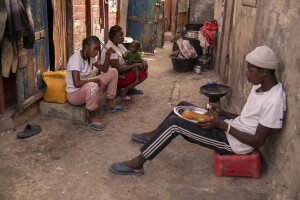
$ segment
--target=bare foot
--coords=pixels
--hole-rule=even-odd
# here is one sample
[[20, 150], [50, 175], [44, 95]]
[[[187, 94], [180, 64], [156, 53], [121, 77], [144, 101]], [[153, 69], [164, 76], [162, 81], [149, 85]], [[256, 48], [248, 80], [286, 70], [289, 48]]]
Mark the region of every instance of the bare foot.
[[116, 110], [125, 110], [127, 109], [121, 106], [116, 105], [112, 102], [111, 101], [107, 101], [105, 109], [108, 110], [112, 110], [118, 107], [121, 107]]
[[98, 129], [102, 129], [105, 127], [101, 124], [100, 123], [100, 122], [97, 117], [96, 110], [92, 110], [94, 111], [89, 111], [89, 114], [88, 123], [99, 123], [97, 124], [90, 125], [93, 127]]
[[89, 123], [99, 123], [99, 124], [94, 124], [90, 126], [93, 126], [94, 128], [101, 129], [105, 127], [101, 124], [102, 125], [100, 125], [100, 121], [97, 119], [90, 119], [89, 117], [88, 122]]
[[143, 133], [146, 137], [148, 140], [153, 136], [156, 131], [156, 129], [154, 130], [149, 132]]
[[125, 165], [132, 169], [139, 170], [139, 169], [143, 169], [143, 165], [147, 160], [141, 153], [140, 155], [131, 160], [127, 161], [125, 161]]

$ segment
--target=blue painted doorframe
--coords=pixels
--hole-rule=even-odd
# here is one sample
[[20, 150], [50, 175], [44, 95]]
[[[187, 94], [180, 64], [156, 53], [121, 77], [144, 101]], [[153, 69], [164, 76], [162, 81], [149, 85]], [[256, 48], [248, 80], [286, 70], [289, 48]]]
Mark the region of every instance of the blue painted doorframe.
[[19, 110], [22, 110], [24, 105], [23, 105], [25, 100], [31, 97], [42, 88], [44, 87], [43, 82], [41, 76], [43, 72], [48, 71], [49, 67], [49, 53], [48, 30], [47, 7], [47, 0], [28, 0], [31, 10], [33, 20], [34, 24], [34, 30], [35, 34], [40, 34], [40, 38], [36, 38], [36, 40], [33, 49], [27, 49], [27, 66], [18, 69], [17, 82], [17, 89]]
[[154, 52], [155, 41], [156, 33], [157, 22], [156, 15], [156, 2], [159, 2], [159, 0], [129, 0], [128, 4], [127, 27], [127, 36], [131, 37], [135, 40], [139, 40], [141, 44], [142, 49], [147, 52]]

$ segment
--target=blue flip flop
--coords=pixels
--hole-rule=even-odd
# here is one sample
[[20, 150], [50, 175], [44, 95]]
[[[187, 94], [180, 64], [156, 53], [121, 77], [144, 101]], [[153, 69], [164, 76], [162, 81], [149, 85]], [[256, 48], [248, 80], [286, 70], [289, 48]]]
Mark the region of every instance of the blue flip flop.
[[105, 129], [103, 128], [97, 128], [91, 125], [101, 125], [101, 123], [90, 123], [86, 122], [86, 125], [91, 128], [97, 131], [101, 131]]
[[[126, 110], [119, 110], [121, 107], [122, 106], [118, 106], [113, 109], [109, 110], [105, 109], [106, 112], [125, 112], [128, 110], [124, 109]], [[106, 104], [102, 105], [106, 108]]]
[[134, 170], [125, 165], [125, 163], [123, 162], [116, 162], [111, 164], [109, 170], [113, 173], [120, 175], [134, 175], [139, 176], [144, 174], [144, 170], [143, 169], [139, 170]]

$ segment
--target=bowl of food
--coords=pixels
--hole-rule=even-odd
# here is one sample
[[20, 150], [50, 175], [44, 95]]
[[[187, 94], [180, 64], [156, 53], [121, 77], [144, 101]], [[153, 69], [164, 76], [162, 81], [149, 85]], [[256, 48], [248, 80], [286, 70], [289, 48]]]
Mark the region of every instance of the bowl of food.
[[206, 120], [211, 118], [210, 116], [205, 114], [205, 113], [209, 112], [205, 109], [204, 109], [194, 106], [178, 106], [174, 108], [174, 113], [180, 117], [188, 121], [190, 121], [194, 123], [197, 123], [201, 121]]

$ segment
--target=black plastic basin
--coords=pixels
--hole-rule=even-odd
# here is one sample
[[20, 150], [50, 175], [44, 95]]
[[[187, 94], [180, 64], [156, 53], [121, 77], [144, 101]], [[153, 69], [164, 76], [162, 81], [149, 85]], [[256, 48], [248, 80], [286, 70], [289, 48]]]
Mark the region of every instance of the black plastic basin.
[[198, 64], [197, 63], [197, 60], [198, 56], [194, 58], [187, 59], [183, 58], [179, 58], [175, 56], [178, 54], [178, 50], [177, 52], [174, 52], [169, 56], [171, 59], [173, 67], [174, 70], [178, 72], [182, 72], [193, 71], [194, 69], [194, 65]]

